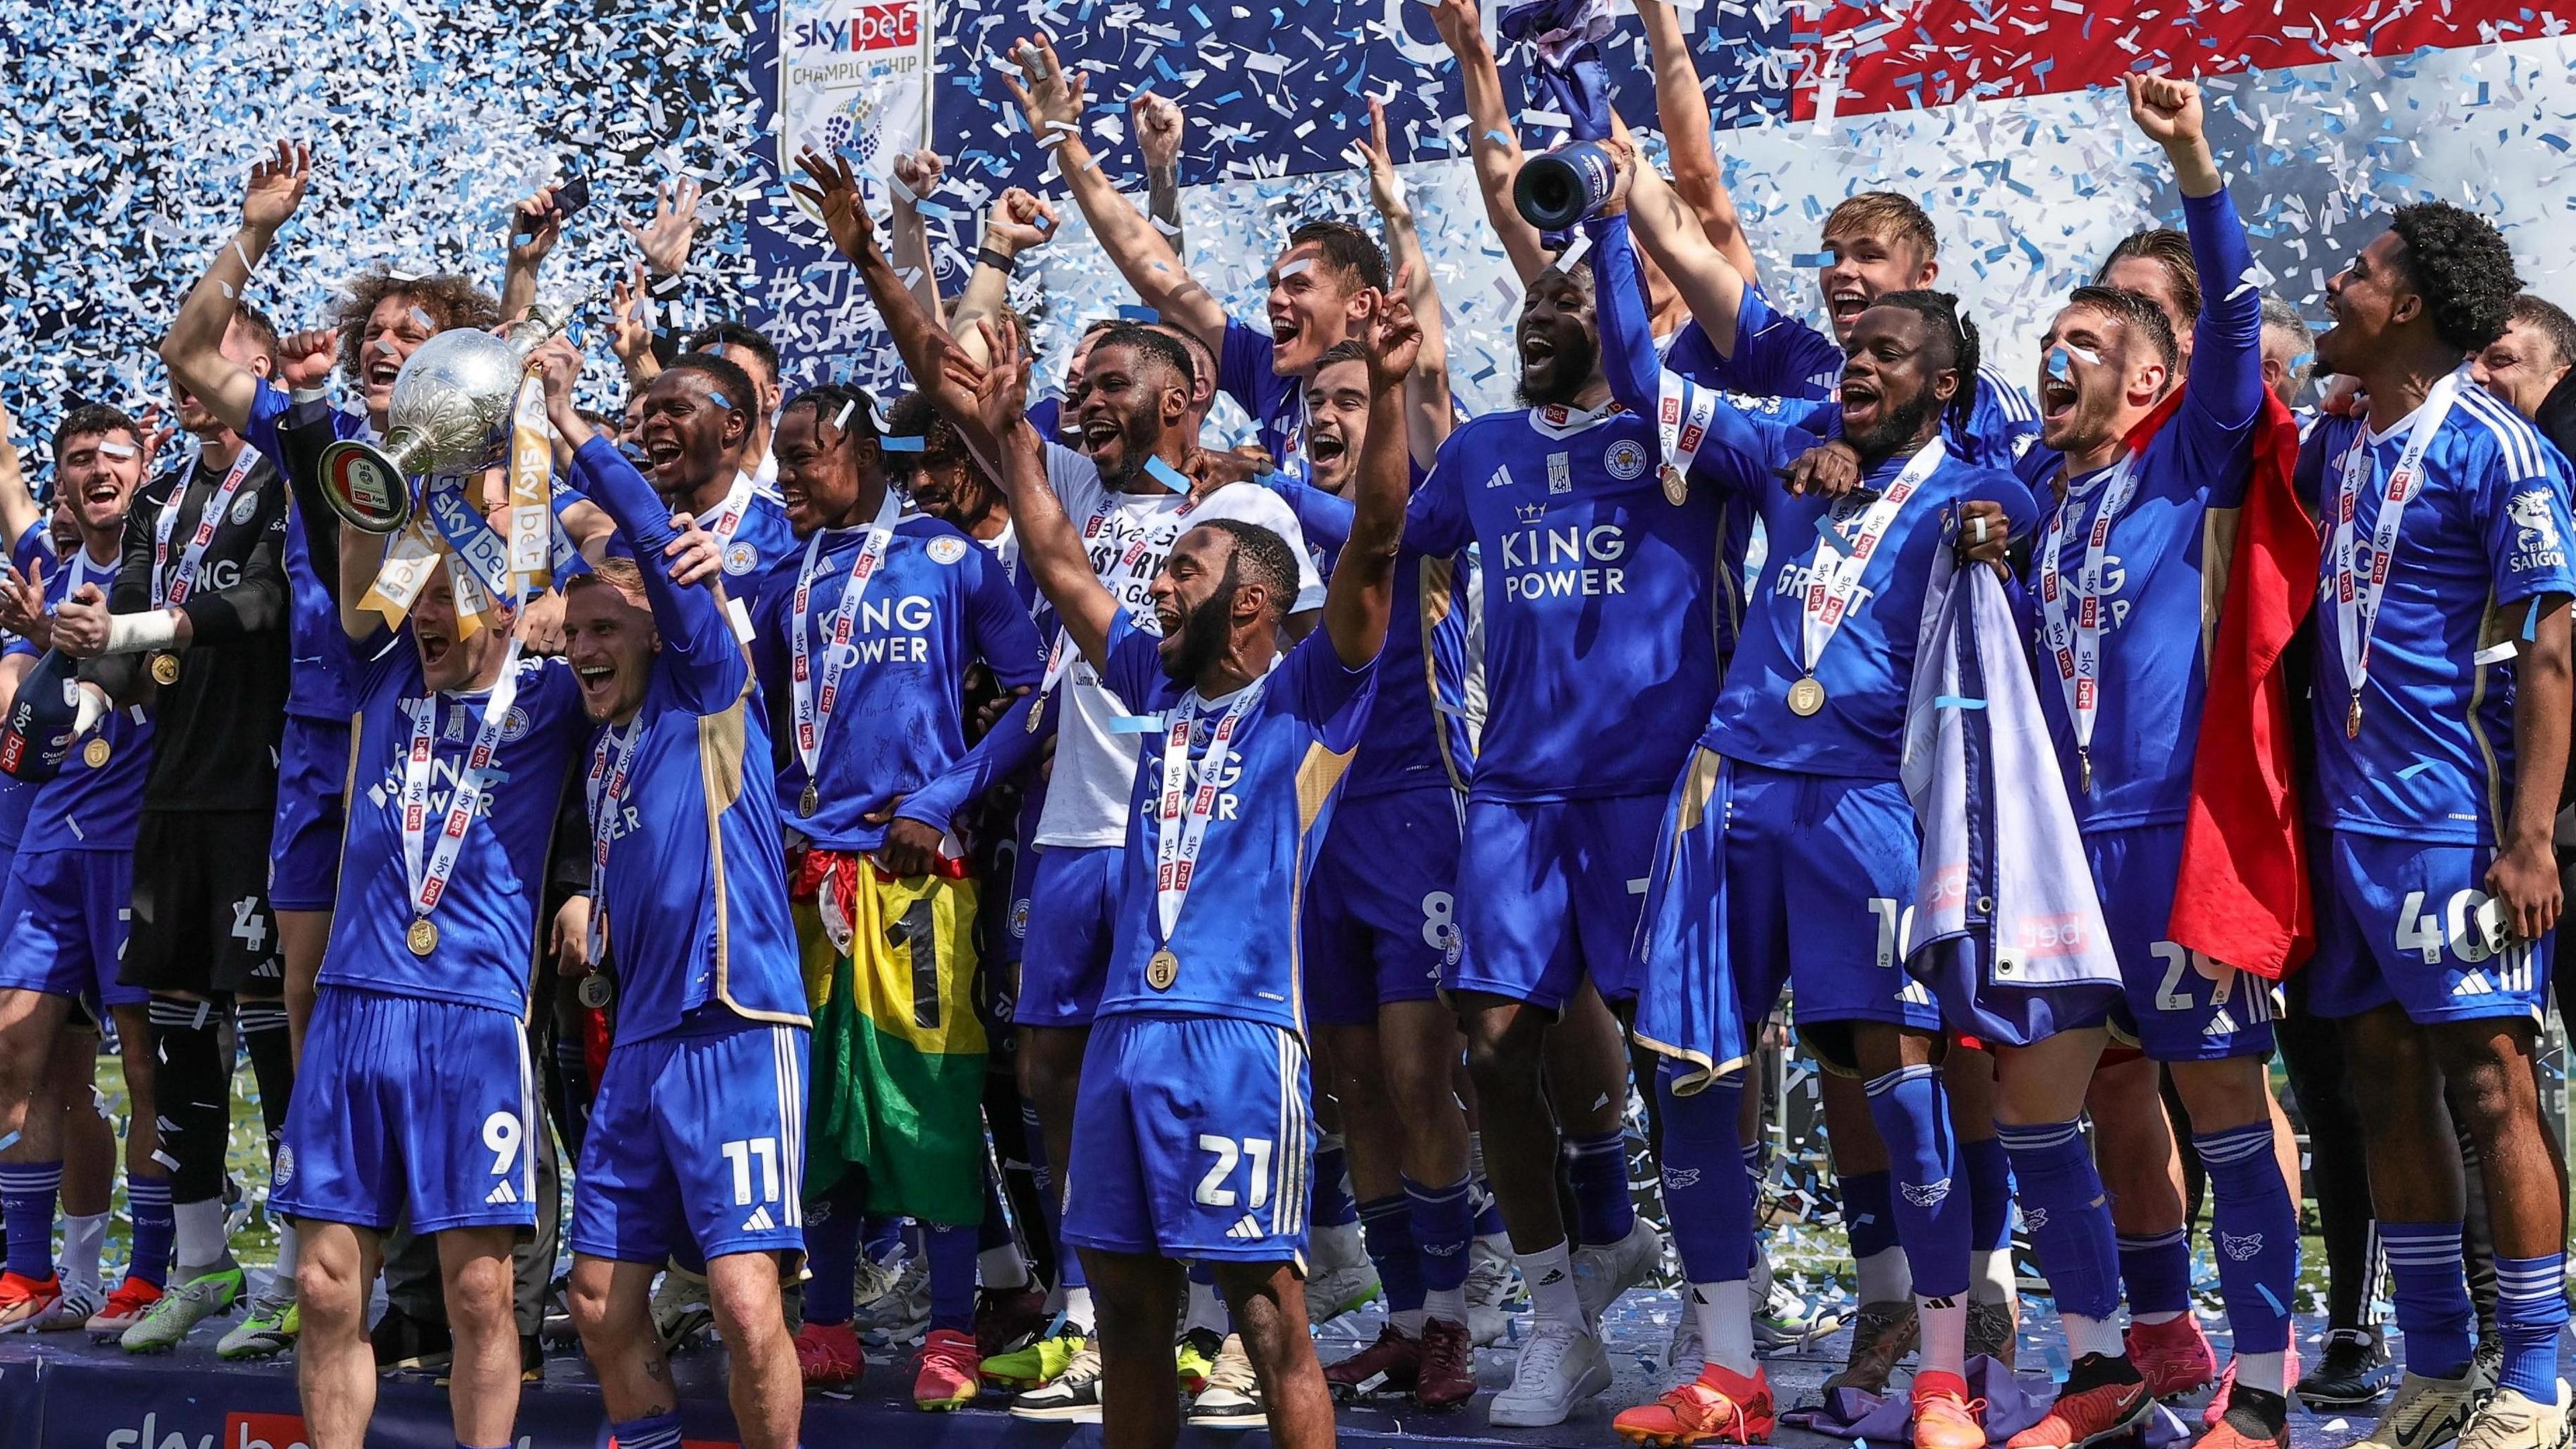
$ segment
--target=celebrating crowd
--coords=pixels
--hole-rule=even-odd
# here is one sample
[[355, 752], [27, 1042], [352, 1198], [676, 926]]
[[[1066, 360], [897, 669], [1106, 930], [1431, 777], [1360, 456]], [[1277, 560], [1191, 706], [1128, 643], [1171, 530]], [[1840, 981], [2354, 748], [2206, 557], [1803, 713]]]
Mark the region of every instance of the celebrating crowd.
[[[159, 1353], [219, 1316], [225, 1358], [292, 1354], [314, 1449], [362, 1445], [381, 1367], [443, 1365], [460, 1447], [504, 1446], [559, 1302], [623, 1449], [679, 1449], [671, 1351], [712, 1326], [742, 1443], [796, 1446], [805, 1394], [860, 1377], [863, 1278], [928, 1411], [1006, 1393], [1012, 1414], [1168, 1445], [1183, 1422], [1330, 1443], [1336, 1400], [1381, 1398], [1551, 1427], [1612, 1385], [1603, 1315], [1679, 1258], [1670, 1379], [1612, 1426], [1644, 1444], [1765, 1443], [1785, 1413], [1838, 1425], [1891, 1398], [1919, 1449], [1981, 1449], [2020, 1342], [2015, 1221], [2058, 1312], [2065, 1370], [2009, 1449], [2073, 1449], [2144, 1431], [2156, 1402], [2210, 1387], [2208, 1449], [2288, 1448], [2290, 1401], [2382, 1408], [2369, 1449], [2557, 1449], [2567, 1438], [2564, 1159], [2540, 1111], [2534, 1044], [2550, 1001], [2571, 706], [2568, 462], [2535, 422], [2567, 403], [2576, 321], [2520, 288], [2504, 237], [2451, 204], [2400, 206], [2327, 285], [2322, 333], [2265, 290], [2191, 81], [2129, 75], [2129, 117], [2166, 158], [2185, 226], [2128, 237], [2049, 319], [2032, 377], [2002, 375], [1941, 277], [1938, 218], [1896, 191], [1859, 191], [1823, 219], [1815, 308], [1764, 290], [1674, 11], [1646, 0], [1660, 163], [1621, 124], [1543, 159], [1590, 182], [1566, 216], [1543, 216], [1473, 0], [1440, 0], [1489, 221], [1521, 284], [1515, 407], [1462, 418], [1432, 269], [1378, 116], [1358, 148], [1381, 229], [1310, 219], [1280, 240], [1258, 329], [1191, 276], [1174, 179], [1182, 110], [1147, 90], [1128, 103], [1152, 184], [1141, 211], [1091, 153], [1085, 76], [1031, 36], [1004, 79], [1067, 199], [1142, 305], [1109, 319], [1022, 316], [1008, 284], [1057, 235], [1060, 204], [1016, 188], [995, 197], [962, 292], [941, 296], [920, 211], [942, 159], [793, 157], [794, 189], [866, 287], [912, 389], [785, 388], [777, 349], [741, 321], [679, 334], [699, 196], [684, 182], [653, 211], [596, 358], [537, 300], [544, 261], [587, 195], [549, 187], [516, 208], [504, 283], [375, 269], [293, 332], [249, 300], [318, 163], [291, 140], [264, 154], [166, 336], [167, 413], [81, 405], [55, 427], [41, 488], [0, 440], [0, 821], [9, 834], [0, 903], [0, 1331], [76, 1330]], [[1776, 1404], [1760, 1355], [1838, 1326], [1772, 1276], [1756, 1222], [1770, 1131], [1756, 1071], [1784, 1019], [1814, 1059], [1858, 1308], [1825, 1404]], [[244, 1270], [226, 1153], [239, 1051], [265, 1114], [275, 1271]], [[2300, 1357], [2301, 1156], [2267, 1069], [2277, 1046], [2313, 1137], [2330, 1321]], [[92, 1093], [104, 1031], [121, 1044], [130, 1261], [103, 1275], [117, 1142]], [[2231, 1355], [2224, 1369], [2190, 1309], [2192, 1241], [2204, 1192]], [[1310, 1329], [1377, 1299], [1377, 1339], [1326, 1365]], [[1630, 1193], [1632, 1091], [1660, 1180], [1661, 1222]], [[1037, 321], [1080, 333], [1054, 386], [1032, 378]], [[1252, 417], [1258, 441], [1226, 448], [1207, 421], [1221, 393]], [[623, 375], [622, 417], [579, 405], [591, 367]], [[2385, 1255], [2404, 1376], [2372, 1320]]]

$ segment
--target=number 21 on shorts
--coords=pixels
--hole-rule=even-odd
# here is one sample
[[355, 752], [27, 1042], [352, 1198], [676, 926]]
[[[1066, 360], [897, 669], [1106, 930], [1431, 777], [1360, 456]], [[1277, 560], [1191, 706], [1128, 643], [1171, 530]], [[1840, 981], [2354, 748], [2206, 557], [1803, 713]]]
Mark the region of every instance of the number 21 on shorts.
[[1239, 1164], [1248, 1164], [1248, 1190], [1242, 1205], [1251, 1210], [1266, 1206], [1270, 1195], [1273, 1140], [1258, 1138], [1233, 1139], [1213, 1134], [1200, 1134], [1196, 1146], [1213, 1155], [1213, 1161], [1198, 1184], [1194, 1196], [1200, 1205], [1224, 1208], [1238, 1206], [1238, 1190], [1228, 1184]]

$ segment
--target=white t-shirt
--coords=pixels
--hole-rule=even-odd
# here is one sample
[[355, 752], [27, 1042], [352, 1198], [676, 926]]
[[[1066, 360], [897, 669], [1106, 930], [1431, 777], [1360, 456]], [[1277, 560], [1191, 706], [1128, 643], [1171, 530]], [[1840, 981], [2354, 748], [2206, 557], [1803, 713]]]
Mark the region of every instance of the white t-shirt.
[[[1048, 479], [1078, 534], [1106, 507], [1097, 531], [1086, 542], [1096, 573], [1144, 630], [1159, 633], [1147, 589], [1186, 526], [1212, 518], [1230, 518], [1269, 528], [1284, 536], [1299, 564], [1299, 592], [1293, 612], [1322, 607], [1324, 591], [1293, 513], [1273, 492], [1250, 483], [1231, 484], [1214, 492], [1184, 514], [1184, 496], [1163, 490], [1150, 494], [1108, 493], [1089, 458], [1052, 442], [1048, 446]], [[1034, 844], [1055, 847], [1122, 846], [1142, 734], [1113, 732], [1112, 724], [1133, 711], [1101, 682], [1092, 666], [1076, 654], [1064, 673], [1058, 700], [1058, 743]], [[1125, 558], [1141, 539], [1144, 545], [1131, 563]]]

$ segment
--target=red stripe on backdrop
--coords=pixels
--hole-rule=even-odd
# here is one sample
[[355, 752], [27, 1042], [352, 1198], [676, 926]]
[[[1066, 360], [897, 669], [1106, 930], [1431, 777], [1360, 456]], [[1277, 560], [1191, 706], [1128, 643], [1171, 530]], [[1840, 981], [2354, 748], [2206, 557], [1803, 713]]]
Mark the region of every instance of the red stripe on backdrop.
[[2065, 92], [2110, 85], [2133, 70], [2167, 69], [2179, 74], [2216, 75], [2538, 38], [2565, 32], [2576, 22], [2576, 3], [2565, 17], [2501, 0], [2228, 0], [2212, 4], [2194, 0], [1993, 0], [1984, 4], [1939, 0], [1861, 6], [1830, 2], [1823, 18], [1789, 21], [1801, 63], [1795, 98], [1796, 116], [1849, 115], [1949, 105], [1963, 100]]

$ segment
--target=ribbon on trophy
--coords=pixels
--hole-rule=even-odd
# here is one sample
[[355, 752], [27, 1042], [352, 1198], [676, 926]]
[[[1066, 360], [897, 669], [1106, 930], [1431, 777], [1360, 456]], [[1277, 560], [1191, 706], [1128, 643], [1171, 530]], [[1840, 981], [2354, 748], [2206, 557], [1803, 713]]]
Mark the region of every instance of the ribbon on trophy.
[[508, 539], [501, 538], [467, 497], [461, 478], [429, 478], [423, 491], [422, 506], [393, 539], [381, 569], [360, 604], [385, 616], [389, 628], [399, 626], [443, 560], [447, 565], [458, 611], [460, 637], [470, 637], [478, 628], [506, 628], [497, 600], [520, 602], [551, 587], [560, 559], [576, 556], [553, 509], [553, 450], [541, 379], [531, 376], [522, 380], [514, 406], [508, 464]]
[[[1498, 20], [1498, 30], [1507, 41], [1530, 44], [1533, 54], [1528, 74], [1528, 104], [1521, 119], [1536, 126], [1564, 129], [1573, 142], [1604, 141], [1613, 135], [1613, 121], [1601, 42], [1616, 29], [1610, 0], [1530, 0], [1505, 7]], [[1559, 265], [1571, 267], [1583, 248], [1570, 230], [1548, 230], [1542, 240], [1564, 254]]]

